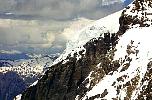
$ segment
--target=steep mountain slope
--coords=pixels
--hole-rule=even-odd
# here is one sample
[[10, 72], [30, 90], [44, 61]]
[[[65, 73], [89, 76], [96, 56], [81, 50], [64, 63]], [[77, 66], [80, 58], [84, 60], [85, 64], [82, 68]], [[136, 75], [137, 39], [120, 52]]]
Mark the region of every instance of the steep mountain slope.
[[28, 88], [22, 95], [21, 99], [24, 100], [87, 100], [147, 100], [151, 100], [152, 96], [152, 74], [152, 48], [149, 44], [152, 40], [151, 41], [152, 21], [152, 0], [134, 0], [132, 4], [131, 4], [122, 11], [111, 15], [100, 20], [84, 29], [85, 30], [80, 31], [78, 36], [73, 41], [69, 42], [65, 51], [54, 63], [45, 73], [41, 79], [35, 85]]
[[[104, 33], [106, 34], [107, 32], [108, 36], [113, 33], [116, 33], [119, 29], [119, 18], [121, 14], [122, 11], [118, 11], [120, 12], [117, 12], [106, 17], [99, 20], [85, 28], [81, 30], [67, 43], [65, 51], [61, 54], [59, 58], [56, 59], [53, 63], [54, 65], [64, 60], [65, 63], [68, 59], [66, 61], [67, 56], [69, 56], [73, 57], [74, 56], [74, 52], [75, 53], [79, 54], [77, 56], [77, 60], [82, 57], [81, 56], [78, 52], [80, 51], [84, 51], [84, 55], [86, 51], [86, 48], [83, 46], [86, 45], [88, 41], [89, 42], [94, 41], [94, 39], [98, 39], [99, 37], [103, 38], [104, 37]], [[116, 19], [114, 20], [108, 20], [110, 19]], [[114, 37], [114, 34], [113, 35]]]
[[[121, 14], [121, 12], [118, 12], [114, 14], [100, 20], [84, 29], [80, 31], [78, 36], [67, 44], [67, 48], [63, 54], [55, 61], [51, 67], [44, 75], [35, 86], [32, 86], [25, 94], [22, 98], [28, 100], [44, 100], [49, 99], [53, 100], [64, 99], [70, 100], [75, 99], [76, 96], [79, 92], [79, 94], [83, 94], [88, 90], [85, 86], [87, 82], [87, 79], [85, 83], [82, 83], [87, 77], [92, 70], [100, 70], [99, 73], [101, 72], [104, 74], [98, 77], [100, 79], [106, 74], [112, 70], [115, 70], [113, 69], [107, 68], [110, 63], [110, 62], [107, 55], [108, 50], [116, 44], [115, 41], [117, 39], [117, 35], [115, 34], [119, 29], [119, 17]], [[101, 69], [95, 66], [101, 62], [105, 62], [105, 68]], [[112, 18], [118, 18], [115, 20], [111, 21]], [[79, 85], [80, 86], [82, 87], [78, 89]], [[117, 62], [113, 62], [116, 64], [117, 66]], [[113, 33], [108, 33], [111, 32]]]
[[3, 67], [0, 67], [0, 100], [13, 100], [13, 98], [17, 95], [21, 93], [29, 86], [39, 78], [44, 72], [52, 63], [53, 61], [52, 62], [53, 57], [49, 56], [45, 56], [43, 57], [30, 59], [26, 60], [27, 59], [17, 60], [13, 60], [15, 61], [9, 60], [0, 60], [1, 66]]

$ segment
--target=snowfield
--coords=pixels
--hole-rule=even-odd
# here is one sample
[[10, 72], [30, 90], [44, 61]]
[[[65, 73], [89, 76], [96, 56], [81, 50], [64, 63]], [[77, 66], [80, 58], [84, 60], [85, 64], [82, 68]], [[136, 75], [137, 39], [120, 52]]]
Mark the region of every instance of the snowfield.
[[[119, 18], [121, 15], [122, 11], [120, 11], [113, 14], [109, 15], [108, 16], [103, 18], [99, 20], [98, 20], [92, 24], [77, 32], [79, 33], [77, 34], [69, 41], [68, 42], [66, 46], [66, 48], [63, 53], [64, 54], [61, 54], [59, 58], [56, 59], [53, 63], [53, 65], [56, 64], [61, 61], [64, 60], [64, 63], [67, 61], [65, 60], [70, 53], [73, 58], [73, 54], [80, 51], [84, 50], [83, 44], [84, 45], [90, 40], [94, 38], [97, 38], [104, 35], [104, 33], [109, 33], [107, 32], [114, 33], [118, 32], [119, 28]], [[81, 58], [78, 55], [77, 59]], [[113, 19], [115, 20], [112, 20]]]
[[[148, 44], [151, 43], [152, 43], [152, 38], [151, 40], [152, 33], [151, 35], [152, 29], [152, 27], [146, 27], [144, 28], [134, 28], [129, 30], [121, 37], [119, 42], [116, 46], [117, 51], [115, 53], [114, 60], [117, 60], [126, 59], [125, 62], [123, 62], [117, 71], [113, 72], [113, 74], [111, 75], [107, 75], [97, 84], [93, 88], [93, 89], [88, 92], [87, 93], [83, 99], [84, 100], [85, 100], [88, 98], [104, 92], [104, 90], [107, 90], [108, 94], [103, 98], [102, 99], [110, 100], [114, 100], [111, 98], [115, 98], [117, 97], [122, 99], [120, 100], [123, 100], [125, 96], [126, 98], [127, 93], [125, 92], [127, 92], [126, 88], [122, 88], [120, 89], [120, 93], [121, 94], [117, 95], [117, 87], [121, 85], [122, 86], [135, 77], [139, 75], [139, 82], [136, 88], [131, 96], [131, 100], [135, 100], [139, 94], [142, 89], [142, 88], [145, 84], [146, 86], [148, 82], [146, 81], [143, 83], [141, 82], [147, 70], [147, 66], [150, 61], [151, 61], [152, 57], [152, 47]], [[127, 59], [125, 57], [127, 56], [132, 59], [132, 60], [129, 67], [126, 71], [121, 71], [124, 66], [124, 64], [128, 63]], [[128, 77], [124, 78], [124, 82], [121, 82], [117, 81], [117, 79], [125, 75]], [[127, 47], [130, 46], [131, 46], [130, 50], [135, 53], [128, 54], [127, 51]], [[95, 100], [101, 100], [101, 98], [99, 98]], [[115, 86], [112, 86], [113, 83], [115, 83]]]

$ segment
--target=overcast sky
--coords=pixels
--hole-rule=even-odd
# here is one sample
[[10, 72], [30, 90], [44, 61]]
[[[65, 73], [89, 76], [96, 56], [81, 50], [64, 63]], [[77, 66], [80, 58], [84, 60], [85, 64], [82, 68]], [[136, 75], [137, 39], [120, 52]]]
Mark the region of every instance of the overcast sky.
[[70, 38], [75, 32], [75, 31], [79, 30], [89, 24], [100, 18], [124, 8], [124, 6], [131, 2], [133, 0], [126, 0], [124, 3], [124, 0], [0, 0], [0, 50], [17, 50], [22, 52], [41, 53], [52, 53], [56, 52], [61, 51], [65, 48], [66, 41], [70, 39]]

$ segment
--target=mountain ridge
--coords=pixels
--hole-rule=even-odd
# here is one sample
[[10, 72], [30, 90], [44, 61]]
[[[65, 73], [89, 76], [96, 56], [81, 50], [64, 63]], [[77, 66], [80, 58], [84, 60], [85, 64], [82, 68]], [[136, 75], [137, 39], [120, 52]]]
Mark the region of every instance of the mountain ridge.
[[[21, 100], [102, 100], [100, 99], [109, 100], [136, 100], [134, 99], [143, 100], [151, 100], [151, 88], [152, 88], [151, 84], [152, 80], [151, 77], [151, 73], [152, 69], [151, 65], [151, 48], [148, 44], [151, 39], [150, 37], [152, 17], [145, 15], [151, 11], [152, 0], [134, 0], [132, 4], [125, 8], [120, 15], [118, 13], [116, 16], [112, 15], [107, 21], [112, 23], [104, 23], [105, 26], [100, 33], [101, 24], [103, 24], [101, 20], [97, 21], [98, 24], [94, 24], [91, 28], [92, 32], [88, 31], [89, 32], [96, 36], [92, 36], [85, 42], [81, 44], [83, 49], [80, 49], [79, 45], [76, 41], [77, 47], [73, 50], [67, 51], [58, 59], [50, 69], [46, 71], [43, 77], [39, 80], [37, 84], [28, 88], [21, 96]], [[115, 32], [113, 32], [108, 29], [106, 31], [106, 25], [119, 26]], [[94, 34], [99, 32], [99, 35]], [[90, 30], [88, 27], [85, 29]], [[105, 20], [103, 17], [103, 23]], [[99, 24], [100, 28], [97, 28]], [[97, 31], [96, 28], [100, 29]], [[82, 32], [83, 36], [85, 34]], [[79, 48], [77, 51], [76, 48]], [[70, 52], [73, 51], [73, 53]]]

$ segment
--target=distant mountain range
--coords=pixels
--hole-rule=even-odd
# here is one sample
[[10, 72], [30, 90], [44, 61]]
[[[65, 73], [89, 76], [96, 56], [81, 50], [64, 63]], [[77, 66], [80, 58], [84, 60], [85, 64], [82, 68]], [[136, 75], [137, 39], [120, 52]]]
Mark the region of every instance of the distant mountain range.
[[27, 59], [31, 59], [31, 57], [29, 57], [26, 53], [14, 54], [0, 53], [0, 60], [14, 60]]
[[[47, 68], [51, 66], [54, 59], [55, 60], [59, 55], [59, 54], [40, 56], [33, 54], [32, 55], [20, 53], [11, 53], [7, 54], [9, 53], [1, 54], [0, 65], [0, 100], [13, 100], [13, 98], [17, 95], [21, 93], [28, 87], [40, 78], [43, 73], [47, 70]], [[1, 59], [4, 58], [6, 59]]]

